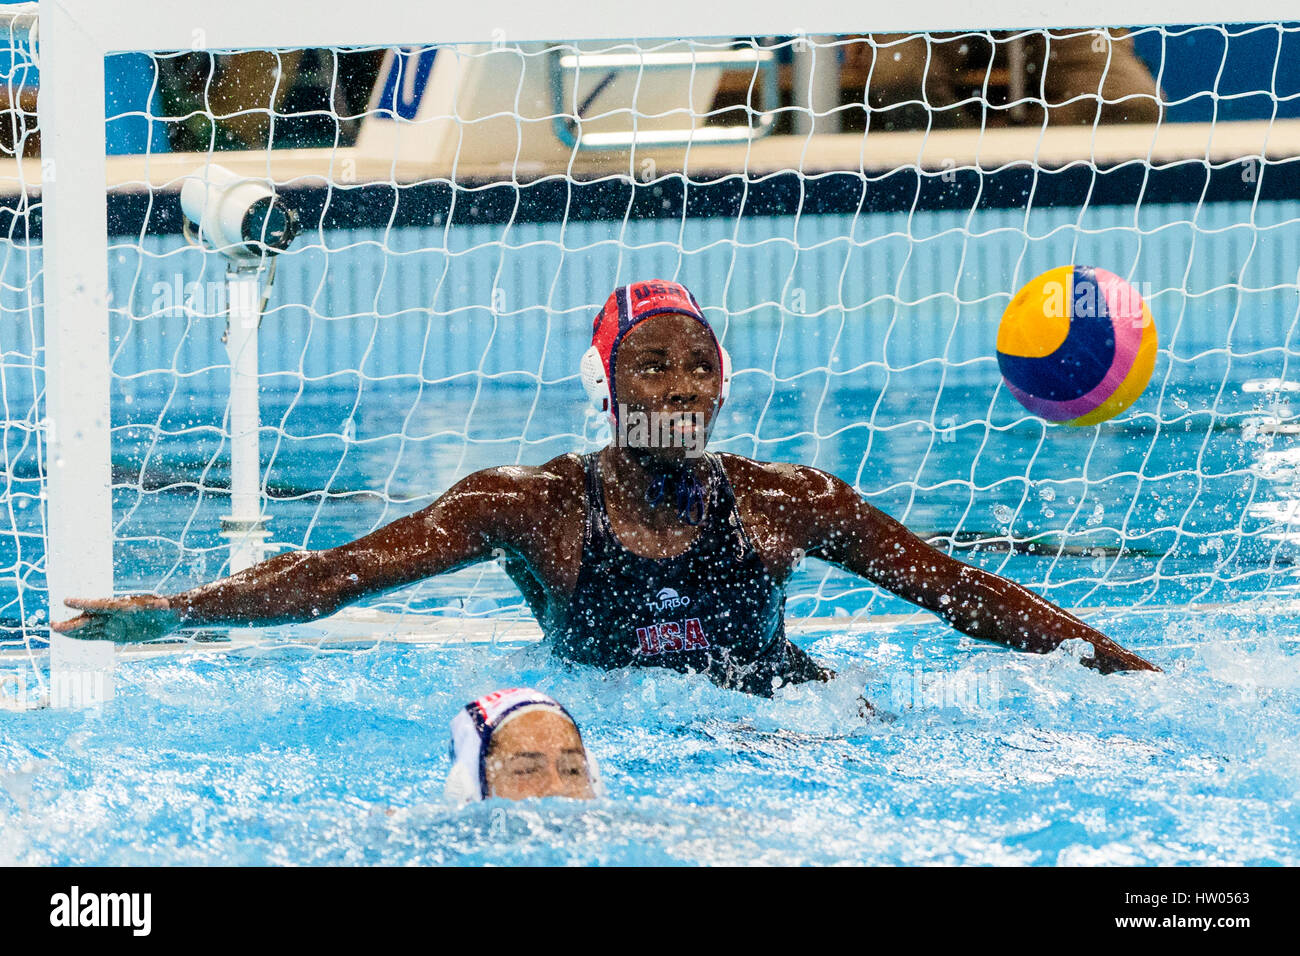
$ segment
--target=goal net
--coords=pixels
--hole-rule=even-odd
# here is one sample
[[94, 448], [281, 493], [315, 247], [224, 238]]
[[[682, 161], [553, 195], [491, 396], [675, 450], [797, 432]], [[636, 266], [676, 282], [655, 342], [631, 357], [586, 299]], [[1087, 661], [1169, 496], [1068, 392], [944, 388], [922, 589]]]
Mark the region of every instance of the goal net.
[[[334, 547], [429, 504], [466, 473], [497, 464], [535, 464], [609, 440], [576, 377], [595, 313], [614, 286], [646, 277], [672, 278], [691, 287], [735, 361], [734, 385], [710, 448], [831, 471], [943, 551], [1023, 582], [1063, 606], [1136, 608], [1255, 600], [1294, 592], [1300, 470], [1295, 363], [1300, 223], [1300, 25], [1272, 20], [1176, 26], [1118, 19], [1106, 29], [1059, 25], [990, 29], [960, 7], [897, 25], [866, 13], [795, 14], [744, 5], [699, 21], [707, 36], [663, 40], [660, 22], [579, 28], [471, 14], [446, 43], [429, 16], [379, 2], [376, 27], [287, 2], [257, 30], [237, 23], [251, 3], [204, 17], [192, 3], [131, 18], [75, 2], [0, 8], [4, 110], [0, 132], [0, 387], [5, 411], [0, 549], [0, 652], [36, 662], [67, 597], [132, 592], [169, 594], [230, 573], [232, 557]], [[1066, 264], [1102, 267], [1133, 284], [1150, 308], [1160, 340], [1152, 381], [1132, 407], [1100, 426], [1048, 424], [1021, 406], [1001, 379], [995, 346], [1001, 312], [1029, 279]], [[369, 601], [369, 633], [451, 617], [453, 634], [491, 634], [529, 615], [505, 573], [491, 561]], [[260, 236], [237, 266], [182, 208], [181, 188], [218, 168], [266, 188], [301, 228], [278, 255]], [[786, 608], [792, 623], [907, 613], [910, 606], [832, 567], [809, 560], [793, 579]]]

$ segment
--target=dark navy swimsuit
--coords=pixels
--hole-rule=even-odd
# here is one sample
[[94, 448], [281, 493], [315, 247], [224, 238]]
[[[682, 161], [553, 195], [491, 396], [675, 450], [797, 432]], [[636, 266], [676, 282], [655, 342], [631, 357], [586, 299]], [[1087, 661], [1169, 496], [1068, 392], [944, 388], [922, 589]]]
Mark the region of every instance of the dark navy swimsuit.
[[704, 514], [697, 536], [684, 554], [658, 560], [634, 554], [620, 544], [608, 522], [595, 452], [581, 457], [586, 471], [586, 511], [582, 562], [572, 602], [542, 619], [554, 653], [568, 660], [606, 668], [657, 666], [704, 674], [721, 686], [768, 696], [779, 683], [826, 680], [832, 675], [786, 638], [784, 627], [784, 588], [774, 582], [744, 530], [730, 485], [717, 454], [706, 453], [709, 473]]

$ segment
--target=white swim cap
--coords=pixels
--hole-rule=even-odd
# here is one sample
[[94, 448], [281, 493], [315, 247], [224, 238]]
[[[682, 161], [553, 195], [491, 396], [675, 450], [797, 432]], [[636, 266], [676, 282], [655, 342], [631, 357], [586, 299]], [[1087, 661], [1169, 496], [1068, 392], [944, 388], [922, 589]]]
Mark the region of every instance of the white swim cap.
[[[451, 721], [451, 752], [452, 764], [444, 790], [445, 796], [459, 805], [488, 798], [489, 792], [486, 776], [486, 757], [492, 735], [512, 719], [530, 711], [545, 710], [561, 714], [581, 733], [572, 717], [563, 706], [547, 695], [529, 688], [512, 688], [493, 692], [466, 705]], [[590, 753], [586, 753], [587, 771], [593, 792], [603, 796], [596, 760]]]

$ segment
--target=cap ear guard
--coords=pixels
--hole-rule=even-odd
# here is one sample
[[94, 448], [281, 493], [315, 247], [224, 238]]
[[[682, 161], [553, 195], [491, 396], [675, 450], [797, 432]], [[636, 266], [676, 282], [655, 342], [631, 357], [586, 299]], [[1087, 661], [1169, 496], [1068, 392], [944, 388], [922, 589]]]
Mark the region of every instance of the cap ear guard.
[[454, 763], [447, 777], [444, 788], [444, 798], [455, 805], [461, 806], [482, 800], [480, 785], [472, 771], [463, 763]]
[[603, 415], [603, 419], [612, 431], [616, 430], [616, 417], [610, 406], [610, 391], [601, 355], [597, 347], [592, 346], [584, 353], [580, 366], [580, 377], [590, 405]]
[[580, 366], [580, 378], [589, 400], [598, 411], [610, 411], [609, 406], [610, 391], [601, 355], [597, 347], [591, 346], [583, 355]]
[[600, 772], [596, 756], [586, 749], [584, 744], [584, 749], [586, 757], [589, 781], [593, 792], [596, 798], [605, 798], [606, 794], [606, 790]]
[[719, 349], [721, 361], [721, 383], [719, 405], [725, 402], [728, 398], [731, 390], [732, 370], [731, 358], [726, 349], [719, 343]]

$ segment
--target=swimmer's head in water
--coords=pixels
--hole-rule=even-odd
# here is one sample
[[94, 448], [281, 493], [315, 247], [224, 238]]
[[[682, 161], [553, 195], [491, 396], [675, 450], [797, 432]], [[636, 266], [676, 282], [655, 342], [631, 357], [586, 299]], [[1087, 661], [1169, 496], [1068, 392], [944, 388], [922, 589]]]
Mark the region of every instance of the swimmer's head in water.
[[539, 691], [524, 688], [496, 691], [465, 706], [452, 721], [452, 769], [446, 784], [446, 796], [459, 803], [494, 797], [509, 799], [549, 796], [589, 799], [598, 793], [600, 785], [594, 759], [587, 754], [575, 722], [559, 703]]
[[[582, 381], [595, 407], [609, 414], [617, 430], [621, 410], [629, 409], [640, 415], [703, 415], [709, 422], [717, 408], [726, 398], [730, 387], [730, 358], [716, 338], [695, 297], [681, 284], [666, 280], [648, 280], [616, 288], [594, 320], [592, 344], [582, 362]], [[646, 320], [657, 317], [662, 320], [643, 327]]]

